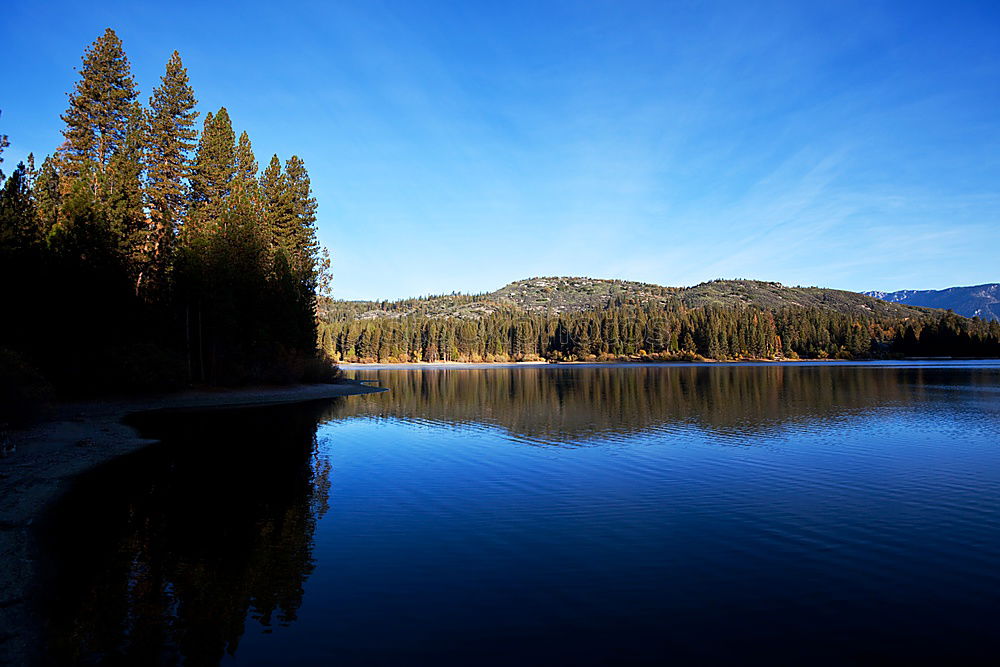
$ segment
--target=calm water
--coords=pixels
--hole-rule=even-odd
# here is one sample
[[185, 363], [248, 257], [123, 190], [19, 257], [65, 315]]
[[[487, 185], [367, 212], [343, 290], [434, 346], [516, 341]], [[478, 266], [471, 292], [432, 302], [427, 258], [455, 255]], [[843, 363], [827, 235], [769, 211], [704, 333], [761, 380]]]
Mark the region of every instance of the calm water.
[[919, 366], [495, 368], [484, 370], [363, 370], [356, 375], [380, 380], [391, 392], [294, 407], [147, 416], [138, 425], [165, 442], [84, 477], [54, 514], [48, 538], [51, 578], [44, 604], [52, 661], [103, 664], [599, 664], [726, 661], [796, 663], [987, 662], [1000, 652], [1000, 364]]

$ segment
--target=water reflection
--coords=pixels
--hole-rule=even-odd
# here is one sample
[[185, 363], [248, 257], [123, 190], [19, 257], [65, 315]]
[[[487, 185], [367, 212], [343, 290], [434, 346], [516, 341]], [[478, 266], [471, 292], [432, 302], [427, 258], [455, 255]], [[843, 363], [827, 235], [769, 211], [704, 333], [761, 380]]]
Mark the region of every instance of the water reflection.
[[[321, 664], [336, 656], [354, 664], [400, 664], [436, 655], [438, 664], [496, 663], [614, 664], [628, 645], [635, 660], [689, 655], [703, 662], [766, 655], [776, 647], [814, 659], [830, 636], [852, 637], [836, 654], [846, 660], [876, 649], [877, 656], [983, 654], [991, 648], [983, 625], [1000, 594], [995, 568], [1000, 466], [1000, 366], [971, 369], [915, 367], [632, 367], [361, 371], [392, 391], [327, 403], [249, 410], [144, 416], [137, 425], [165, 442], [86, 475], [54, 512], [47, 533], [51, 577], [42, 615], [48, 619], [49, 660], [56, 664], [218, 664], [229, 660]], [[725, 439], [768, 447], [718, 448]], [[547, 447], [510, 447], [510, 439]], [[643, 446], [601, 447], [614, 440]]]
[[288, 407], [183, 415], [147, 415], [137, 420], [145, 433], [169, 440], [169, 444], [119, 460], [85, 477], [55, 512], [48, 551], [57, 556], [49, 610], [49, 658], [56, 664], [217, 664], [224, 655], [235, 653], [247, 622], [267, 626], [292, 623], [302, 602], [304, 582], [313, 570], [313, 534], [317, 522], [329, 508], [330, 462], [316, 453], [315, 438], [318, 408]]
[[[1000, 367], [988, 367], [974, 370], [926, 367], [776, 366], [656, 366], [554, 367], [475, 369], [388, 369], [352, 371], [359, 378], [374, 379], [391, 392], [331, 405], [323, 420], [357, 417], [393, 418], [421, 422], [497, 425], [517, 438], [544, 444], [581, 444], [689, 424], [722, 435], [750, 436], [781, 427], [857, 415], [881, 408], [935, 404], [967, 405], [967, 395], [957, 396], [956, 390], [995, 392], [1000, 380]], [[996, 401], [983, 406], [997, 415]]]

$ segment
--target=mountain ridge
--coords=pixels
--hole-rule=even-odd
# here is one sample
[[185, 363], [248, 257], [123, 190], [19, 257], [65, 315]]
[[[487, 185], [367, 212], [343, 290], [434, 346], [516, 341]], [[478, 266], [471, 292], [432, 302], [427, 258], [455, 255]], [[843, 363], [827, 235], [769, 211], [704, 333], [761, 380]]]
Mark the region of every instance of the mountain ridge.
[[901, 290], [893, 292], [875, 291], [867, 291], [862, 294], [891, 303], [950, 310], [965, 317], [978, 317], [985, 320], [1000, 320], [1000, 283], [986, 283], [981, 285], [952, 287], [939, 290]]

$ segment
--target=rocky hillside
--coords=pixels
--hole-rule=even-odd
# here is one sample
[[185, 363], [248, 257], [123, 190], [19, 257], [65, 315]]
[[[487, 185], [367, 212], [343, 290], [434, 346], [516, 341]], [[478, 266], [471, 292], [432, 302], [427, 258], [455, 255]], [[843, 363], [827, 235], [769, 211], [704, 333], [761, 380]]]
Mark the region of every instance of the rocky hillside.
[[574, 277], [541, 277], [513, 282], [488, 295], [491, 300], [533, 313], [547, 313], [556, 314], [600, 309], [625, 304], [664, 304], [677, 297], [680, 290], [647, 283]]
[[893, 303], [933, 308], [948, 309], [967, 317], [979, 317], [985, 320], [1000, 320], [1000, 283], [964, 287], [954, 287], [941, 290], [905, 290], [894, 292], [868, 291], [862, 294]]
[[577, 277], [540, 277], [513, 282], [491, 293], [474, 295], [454, 294], [388, 302], [356, 301], [328, 301], [321, 304], [327, 320], [389, 318], [416, 315], [473, 319], [499, 312], [522, 312], [554, 315], [628, 305], [683, 305], [691, 309], [712, 305], [726, 307], [752, 306], [770, 309], [789, 307], [811, 307], [849, 313], [905, 317], [921, 310], [906, 304], [892, 302], [853, 292], [813, 287], [787, 287], [777, 283], [746, 280], [717, 280], [690, 287], [668, 287], [645, 283]]

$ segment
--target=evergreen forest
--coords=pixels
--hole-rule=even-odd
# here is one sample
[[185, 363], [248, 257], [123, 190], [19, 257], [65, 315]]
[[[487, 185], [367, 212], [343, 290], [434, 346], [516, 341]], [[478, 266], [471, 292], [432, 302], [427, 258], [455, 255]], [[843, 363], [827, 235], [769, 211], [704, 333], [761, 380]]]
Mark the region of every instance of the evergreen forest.
[[[754, 305], [687, 305], [679, 298], [663, 302], [630, 303], [622, 298], [602, 308], [554, 314], [531, 312], [521, 308], [492, 304], [487, 309], [479, 296], [450, 295], [444, 298], [458, 315], [427, 314], [438, 310], [424, 299], [381, 304], [375, 312], [348, 302], [323, 302], [319, 329], [321, 349], [340, 362], [401, 362], [424, 361], [499, 362], [540, 360], [561, 361], [670, 361], [762, 359], [886, 359], [906, 357], [1000, 357], [1000, 322], [966, 318], [948, 311], [916, 308], [878, 313], [828, 307], [791, 306], [771, 308]], [[481, 310], [471, 310], [468, 305], [479, 303]]]
[[[316, 294], [327, 286], [329, 259], [316, 240], [317, 205], [304, 162], [294, 154], [283, 161], [275, 154], [261, 170], [248, 135], [235, 129], [226, 107], [199, 116], [196, 97], [180, 55], [174, 51], [148, 101], [138, 90], [121, 40], [110, 28], [86, 50], [62, 118], [64, 142], [40, 160], [33, 155], [0, 177], [0, 283], [3, 287], [0, 368], [7, 404], [30, 392], [52, 391], [72, 395], [170, 388], [189, 385], [324, 379], [336, 370], [316, 350]], [[0, 151], [10, 143], [3, 136]]]

